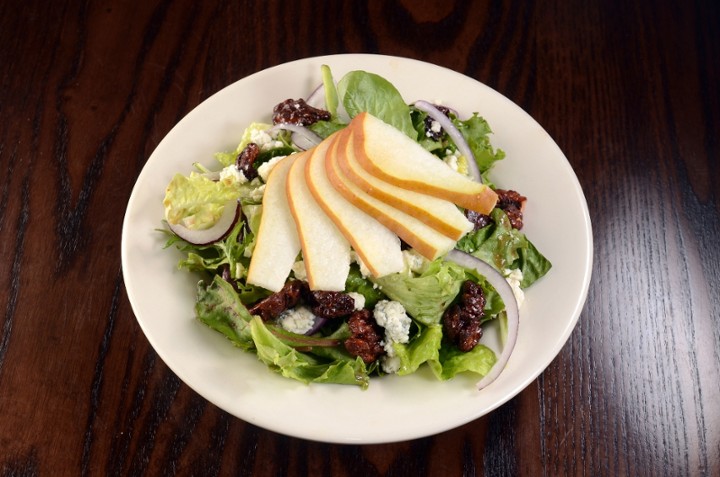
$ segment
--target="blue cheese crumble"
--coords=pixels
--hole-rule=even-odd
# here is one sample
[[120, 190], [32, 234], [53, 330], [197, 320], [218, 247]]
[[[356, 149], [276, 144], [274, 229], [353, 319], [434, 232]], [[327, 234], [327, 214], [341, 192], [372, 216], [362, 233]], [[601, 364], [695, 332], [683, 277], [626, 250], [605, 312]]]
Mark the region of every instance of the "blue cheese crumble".
[[354, 310], [360, 310], [364, 308], [365, 306], [366, 301], [365, 296], [360, 293], [354, 292], [348, 292], [348, 295], [352, 297], [354, 300]]
[[413, 249], [409, 249], [407, 250], [403, 250], [402, 253], [404, 264], [404, 273], [408, 274], [415, 273], [420, 274], [426, 269], [429, 262], [428, 260]]
[[219, 176], [219, 181], [229, 186], [235, 184], [243, 184], [249, 181], [248, 180], [242, 171], [238, 169], [235, 164], [231, 164], [220, 171]]
[[251, 125], [246, 132], [247, 138], [247, 143], [251, 142], [257, 144], [261, 151], [265, 151], [283, 146], [282, 142], [274, 139], [267, 131], [267, 129], [262, 129], [270, 126], [262, 124], [256, 124]]
[[291, 309], [289, 309], [280, 314], [278, 321], [282, 328], [290, 332], [300, 334], [304, 334], [311, 329], [316, 319], [315, 315], [312, 312], [307, 306], [301, 305]]
[[285, 156], [276, 156], [258, 166], [258, 174], [264, 182], [267, 182], [267, 179], [270, 173], [277, 163], [281, 161]]
[[519, 269], [505, 269], [503, 272], [506, 280], [510, 286], [512, 290], [519, 308], [521, 307], [524, 301], [524, 291], [521, 289], [520, 284], [523, 278], [523, 272]]
[[379, 325], [385, 329], [385, 335], [382, 344], [386, 354], [382, 357], [381, 362], [383, 370], [387, 373], [395, 373], [399, 370], [400, 364], [400, 360], [396, 355], [394, 349], [394, 343], [408, 343], [411, 320], [402, 304], [396, 301], [382, 300], [376, 304], [373, 314], [375, 320]]

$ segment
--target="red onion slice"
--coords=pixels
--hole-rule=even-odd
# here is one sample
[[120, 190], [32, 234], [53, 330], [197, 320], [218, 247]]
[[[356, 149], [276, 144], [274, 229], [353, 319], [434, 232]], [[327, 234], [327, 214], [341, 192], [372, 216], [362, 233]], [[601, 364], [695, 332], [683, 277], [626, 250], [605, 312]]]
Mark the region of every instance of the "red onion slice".
[[485, 262], [467, 253], [457, 250], [452, 250], [447, 254], [445, 259], [467, 268], [474, 269], [481, 273], [500, 295], [504, 303], [507, 316], [507, 337], [500, 356], [490, 372], [477, 383], [478, 390], [485, 388], [499, 376], [504, 369], [516, 344], [519, 326], [519, 309], [511, 287], [501, 273]]
[[[320, 109], [327, 110], [324, 84], [322, 83], [315, 88], [305, 101], [310, 106]], [[342, 102], [339, 97], [338, 100], [339, 100], [336, 113], [337, 119], [344, 123], [349, 123], [350, 119], [351, 119], [345, 109]]]
[[225, 204], [222, 214], [216, 223], [212, 226], [206, 229], [198, 230], [189, 229], [181, 224], [168, 224], [169, 229], [183, 240], [191, 244], [200, 246], [209, 245], [223, 239], [231, 232], [235, 225], [241, 217], [241, 209], [239, 201], [233, 200]]
[[326, 324], [328, 320], [325, 318], [316, 316], [314, 322], [312, 326], [308, 331], [304, 333], [305, 335], [310, 336], [316, 333]]
[[320, 83], [307, 98], [305, 101], [310, 106], [320, 109], [324, 109], [326, 108], [324, 84]]
[[470, 175], [477, 181], [482, 183], [483, 181], [480, 171], [476, 162], [475, 157], [469, 145], [462, 134], [447, 116], [430, 102], [424, 100], [420, 100], [413, 103], [416, 108], [428, 114], [433, 120], [437, 121], [450, 137], [456, 146], [459, 152], [466, 158]]
[[306, 127], [293, 124], [280, 123], [273, 126], [269, 131], [273, 132], [279, 130], [287, 130], [292, 133], [291, 140], [297, 147], [303, 150], [311, 149], [322, 141], [322, 138]]

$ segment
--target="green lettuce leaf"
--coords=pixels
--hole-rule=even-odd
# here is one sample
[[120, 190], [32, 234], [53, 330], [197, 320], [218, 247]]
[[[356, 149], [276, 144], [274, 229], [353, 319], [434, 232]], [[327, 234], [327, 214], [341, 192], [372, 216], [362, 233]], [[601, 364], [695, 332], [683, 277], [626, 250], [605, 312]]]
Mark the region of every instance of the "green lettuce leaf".
[[328, 65], [322, 65], [321, 68], [322, 80], [324, 88], [326, 110], [330, 113], [333, 118], [337, 116], [337, 110], [339, 102], [338, 95], [334, 79], [333, 78], [331, 70]]
[[327, 138], [334, 133], [346, 127], [348, 125], [340, 121], [341, 120], [333, 119], [329, 121], [318, 121], [310, 125], [309, 128], [311, 130], [323, 139]]
[[163, 202], [166, 220], [171, 224], [181, 224], [190, 229], [199, 230], [208, 228], [215, 224], [220, 217], [227, 202], [241, 197], [237, 188], [222, 181], [214, 181], [194, 172], [187, 176], [177, 173], [166, 188], [166, 193]]
[[395, 343], [393, 346], [396, 356], [400, 359], [400, 365], [397, 374], [402, 375], [413, 374], [424, 362], [438, 362], [440, 349], [443, 335], [442, 330], [442, 325], [438, 324], [434, 324], [426, 327], [420, 331], [420, 333], [407, 344]]
[[241, 301], [231, 284], [216, 275], [211, 283], [207, 285], [202, 281], [198, 284], [197, 297], [195, 308], [197, 319], [201, 322], [224, 335], [235, 345], [246, 350], [254, 349], [254, 344], [251, 334], [250, 323], [253, 318]]
[[259, 132], [269, 130], [272, 126], [269, 124], [258, 122], [252, 122], [244, 131], [241, 140], [237, 147], [234, 151], [224, 152], [217, 152], [214, 156], [219, 163], [224, 167], [228, 166], [235, 163], [238, 155], [245, 149], [250, 142], [253, 142], [253, 136]]
[[250, 323], [251, 334], [257, 351], [258, 358], [272, 370], [285, 377], [297, 380], [304, 383], [322, 383], [351, 384], [366, 388], [370, 382], [363, 361], [358, 358], [351, 361], [343, 360], [338, 360], [328, 363], [307, 353], [303, 353], [284, 343], [269, 330], [259, 317], [254, 317]]
[[440, 351], [440, 357], [438, 361], [427, 361], [430, 367], [436, 377], [441, 380], [448, 380], [460, 373], [467, 372], [472, 372], [482, 377], [486, 375], [497, 361], [495, 353], [489, 348], [481, 344], [477, 344], [473, 349], [468, 352], [462, 352], [457, 347], [451, 346], [443, 346]]
[[520, 284], [520, 288], [527, 288], [544, 275], [551, 269], [552, 265], [550, 261], [535, 247], [533, 243], [526, 239], [527, 246], [519, 250], [519, 258], [516, 265], [522, 270], [523, 278]]
[[506, 154], [502, 150], [493, 148], [489, 138], [492, 131], [487, 121], [474, 112], [473, 116], [463, 121], [456, 119], [452, 120], [467, 142], [472, 151], [481, 173], [485, 173], [492, 167], [495, 162], [504, 158]]
[[480, 285], [484, 292], [486, 301], [484, 322], [491, 319], [506, 308], [499, 294], [485, 278], [474, 269], [467, 269], [453, 262], [437, 259], [428, 264], [427, 268], [420, 274], [397, 273], [374, 279], [373, 280], [384, 294], [391, 299], [401, 302], [408, 313], [418, 322], [424, 325], [431, 325], [440, 323], [443, 313], [455, 300], [465, 280], [471, 280]]
[[519, 269], [523, 272], [522, 288], [529, 286], [548, 272], [552, 266], [549, 260], [543, 256], [521, 231], [512, 228], [508, 217], [501, 209], [497, 208], [491, 212], [492, 223], [483, 228], [468, 234], [459, 241], [456, 248], [471, 254], [488, 263], [502, 273], [508, 269]]
[[400, 130], [414, 140], [418, 138], [410, 116], [410, 109], [395, 86], [381, 76], [364, 71], [353, 71], [346, 74], [338, 83], [338, 93], [348, 114], [352, 118], [362, 112], [367, 112]]
[[439, 322], [444, 312], [457, 295], [466, 277], [465, 269], [459, 265], [437, 259], [429, 264], [426, 270], [420, 275], [397, 273], [374, 279], [372, 280], [379, 285], [382, 292], [392, 299], [398, 301], [403, 304], [407, 312], [416, 320], [426, 325], [434, 324]]
[[[169, 237], [166, 243], [166, 247], [174, 246], [186, 255], [178, 261], [178, 269], [185, 269], [191, 272], [196, 272], [212, 274], [229, 273], [229, 278], [240, 280], [246, 277], [250, 260], [248, 251], [254, 243], [255, 235], [251, 232], [246, 230], [243, 222], [238, 222], [225, 239], [208, 245], [198, 245], [187, 243], [168, 230], [160, 230]], [[247, 297], [243, 297], [243, 302], [251, 302], [246, 299]], [[245, 288], [252, 288], [250, 285]]]
[[357, 265], [353, 264], [350, 269], [346, 282], [345, 289], [346, 292], [354, 292], [359, 293], [365, 297], [365, 308], [372, 309], [378, 301], [386, 298], [385, 294], [380, 290], [367, 278], [363, 277]]

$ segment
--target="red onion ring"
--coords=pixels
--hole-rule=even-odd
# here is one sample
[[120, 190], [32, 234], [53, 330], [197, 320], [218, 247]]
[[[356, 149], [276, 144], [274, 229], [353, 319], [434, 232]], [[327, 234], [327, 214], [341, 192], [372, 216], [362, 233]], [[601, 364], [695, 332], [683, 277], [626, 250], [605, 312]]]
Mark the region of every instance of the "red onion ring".
[[485, 262], [467, 253], [457, 250], [452, 250], [446, 255], [445, 259], [464, 267], [474, 269], [481, 273], [500, 295], [504, 303], [507, 316], [507, 338], [498, 360], [487, 375], [482, 378], [477, 384], [478, 391], [485, 388], [499, 376], [504, 369], [516, 344], [519, 326], [519, 309], [511, 287], [501, 273]]
[[420, 100], [413, 103], [416, 108], [428, 114], [433, 120], [437, 121], [450, 137], [456, 146], [458, 150], [467, 160], [469, 172], [472, 177], [481, 184], [483, 181], [480, 171], [476, 162], [475, 157], [469, 145], [462, 134], [447, 116], [430, 102], [424, 100]]
[[167, 223], [170, 230], [183, 240], [191, 244], [200, 246], [209, 245], [223, 239], [230, 233], [241, 216], [241, 211], [240, 202], [236, 200], [232, 200], [225, 204], [222, 214], [215, 224], [206, 229], [196, 230], [190, 229], [180, 224], [173, 224]]

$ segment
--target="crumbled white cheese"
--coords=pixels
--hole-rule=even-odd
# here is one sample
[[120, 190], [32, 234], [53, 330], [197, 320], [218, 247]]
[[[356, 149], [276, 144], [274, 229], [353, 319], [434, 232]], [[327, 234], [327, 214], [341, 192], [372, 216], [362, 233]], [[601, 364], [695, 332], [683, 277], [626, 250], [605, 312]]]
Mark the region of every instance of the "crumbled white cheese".
[[276, 156], [265, 162], [258, 167], [258, 175], [262, 178], [263, 182], [267, 182], [267, 179], [271, 171], [277, 163], [281, 161], [285, 156]]
[[255, 143], [259, 147], [263, 150], [267, 149], [269, 144], [272, 144], [274, 140], [266, 131], [256, 128], [254, 128], [249, 131], [249, 142]]
[[393, 345], [396, 343], [407, 343], [409, 340], [409, 335], [411, 320], [407, 315], [405, 309], [402, 304], [396, 301], [382, 300], [376, 304], [373, 314], [375, 320], [379, 325], [385, 329], [385, 335], [382, 343], [383, 347], [386, 352], [382, 359], [382, 363], [383, 370], [387, 373], [394, 373], [398, 371], [400, 362], [395, 353]]
[[418, 273], [422, 273], [424, 270], [428, 262], [423, 256], [413, 249], [407, 249], [402, 251], [402, 253], [404, 264], [404, 272], [408, 274], [411, 272]]
[[373, 315], [377, 323], [385, 329], [385, 336], [387, 340], [403, 343], [407, 343], [409, 339], [409, 332], [411, 320], [407, 315], [404, 306], [399, 302], [392, 300], [381, 300], [376, 305], [374, 309]]
[[354, 292], [348, 292], [348, 295], [352, 297], [354, 300], [354, 309], [356, 310], [360, 310], [364, 308], [365, 304], [366, 301], [365, 296], [360, 293]]
[[459, 167], [458, 158], [456, 155], [449, 155], [444, 157], [443, 161], [452, 169], [457, 172], [459, 171]]
[[255, 202], [261, 202], [264, 194], [265, 186], [265, 184], [262, 185], [257, 187], [253, 189], [252, 190], [249, 194], [248, 198]]
[[307, 274], [306, 267], [304, 261], [300, 260], [295, 262], [292, 266], [292, 271], [296, 279], [307, 281]]
[[355, 251], [351, 251], [351, 260], [359, 265], [360, 272], [363, 278], [367, 278], [371, 273], [369, 269], [363, 262], [359, 255]]
[[519, 269], [506, 269], [502, 271], [506, 280], [511, 287], [517, 303], [518, 304], [518, 308], [521, 307], [524, 301], [524, 291], [521, 289], [520, 284], [523, 278], [523, 272]]
[[301, 305], [287, 310], [280, 314], [278, 320], [283, 329], [298, 334], [304, 334], [311, 329], [316, 319], [315, 315], [312, 312], [307, 306]]
[[219, 181], [227, 185], [238, 184], [243, 184], [249, 181], [248, 180], [242, 171], [238, 169], [236, 165], [232, 164], [222, 169], [219, 174]]
[[426, 136], [431, 138], [436, 134], [441, 133], [442, 129], [441, 123], [435, 120], [432, 120], [430, 127], [426, 132]]
[[[390, 346], [393, 354], [388, 353], [382, 356], [381, 360], [381, 364], [384, 372], [388, 374], [396, 373], [399, 371], [401, 362], [399, 357], [394, 354], [394, 349]], [[388, 351], [388, 346], [386, 345], [384, 350]]]

